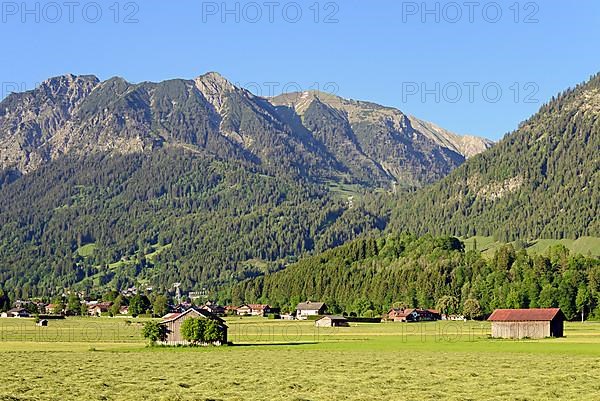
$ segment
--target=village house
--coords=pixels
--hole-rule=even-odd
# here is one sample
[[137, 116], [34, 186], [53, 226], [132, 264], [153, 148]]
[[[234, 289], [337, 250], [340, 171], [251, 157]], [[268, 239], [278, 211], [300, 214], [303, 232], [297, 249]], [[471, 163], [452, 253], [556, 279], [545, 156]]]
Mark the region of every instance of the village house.
[[192, 303], [182, 302], [184, 303], [180, 303], [172, 307], [171, 310], [176, 313], [182, 313], [192, 308], [193, 306], [193, 304]]
[[412, 322], [433, 321], [441, 320], [441, 316], [439, 312], [435, 310], [426, 309], [410, 308], [395, 308], [390, 310], [388, 314], [388, 320], [395, 322]]
[[252, 309], [247, 305], [242, 305], [236, 309], [236, 314], [240, 316], [250, 316]]
[[299, 303], [296, 308], [296, 318], [299, 320], [307, 320], [311, 316], [317, 316], [324, 315], [327, 310], [327, 304], [320, 302], [316, 302], [306, 301], [308, 302]]
[[260, 304], [249, 304], [247, 305], [243, 305], [236, 309], [236, 313], [241, 316], [259, 316], [264, 317], [272, 312], [272, 308], [268, 305]]
[[233, 314], [237, 314], [238, 307], [236, 306], [232, 306], [230, 305], [225, 307], [225, 313], [229, 315]]
[[7, 311], [4, 317], [15, 318], [25, 318], [30, 317], [30, 316], [26, 309], [22, 308], [14, 308], [8, 311]]
[[349, 327], [349, 322], [345, 317], [341, 316], [325, 316], [315, 322], [315, 326], [318, 327]]
[[108, 313], [113, 304], [112, 302], [101, 302], [103, 303], [98, 303], [89, 307], [88, 312], [89, 316], [94, 316], [98, 317], [102, 316], [103, 313]]
[[271, 308], [269, 305], [257, 304], [249, 304], [251, 305], [247, 305], [251, 308], [251, 315], [254, 316], [259, 316], [263, 317], [271, 313]]
[[207, 303], [200, 308], [204, 310], [205, 310], [215, 315], [220, 316], [224, 315], [225, 313], [225, 308], [215, 303], [207, 302], [209, 303]]
[[188, 341], [185, 341], [181, 333], [181, 328], [182, 324], [186, 319], [193, 318], [203, 318], [217, 321], [222, 335], [221, 340], [214, 343], [211, 345], [222, 345], [227, 343], [227, 330], [228, 328], [224, 320], [216, 316], [205, 310], [193, 308], [191, 308], [186, 311], [181, 313], [170, 313], [164, 316], [160, 324], [166, 326], [167, 330], [167, 339], [161, 344], [166, 345], [189, 345]]
[[492, 338], [518, 339], [528, 338], [535, 339], [540, 339], [550, 337], [562, 337], [563, 333], [565, 316], [560, 308], [551, 308], [547, 309], [496, 309], [488, 319], [492, 325]]
[[44, 307], [45, 314], [55, 314], [56, 310], [59, 308], [61, 308], [61, 312], [59, 313], [64, 313], [64, 308], [57, 304], [49, 304]]

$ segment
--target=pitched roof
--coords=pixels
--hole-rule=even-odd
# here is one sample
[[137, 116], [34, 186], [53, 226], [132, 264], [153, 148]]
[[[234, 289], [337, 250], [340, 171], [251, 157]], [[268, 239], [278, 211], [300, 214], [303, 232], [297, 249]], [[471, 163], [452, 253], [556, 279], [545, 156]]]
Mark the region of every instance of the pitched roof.
[[312, 302], [308, 301], [308, 302], [299, 303], [296, 309], [299, 310], [321, 310], [325, 305], [324, 303], [320, 302]]
[[411, 308], [404, 308], [406, 309], [399, 308], [395, 308], [391, 310], [389, 314], [393, 314], [398, 317], [405, 317], [409, 315], [414, 311], [417, 309]]
[[329, 315], [325, 316], [318, 320], [329, 319], [333, 321], [348, 321], [348, 319], [346, 317], [337, 315]]
[[268, 306], [270, 305], [261, 304], [248, 304], [247, 306], [251, 308], [253, 310], [262, 310], [271, 308]]
[[488, 319], [488, 321], [551, 321], [561, 314], [562, 316], [562, 312], [560, 308], [550, 308], [546, 309], [496, 309]]
[[162, 317], [161, 325], [162, 324], [174, 321], [185, 315], [189, 313], [193, 313], [200, 316], [210, 319], [215, 320], [224, 325], [225, 321], [217, 316], [213, 314], [208, 311], [200, 309], [191, 308], [181, 313], [170, 313]]

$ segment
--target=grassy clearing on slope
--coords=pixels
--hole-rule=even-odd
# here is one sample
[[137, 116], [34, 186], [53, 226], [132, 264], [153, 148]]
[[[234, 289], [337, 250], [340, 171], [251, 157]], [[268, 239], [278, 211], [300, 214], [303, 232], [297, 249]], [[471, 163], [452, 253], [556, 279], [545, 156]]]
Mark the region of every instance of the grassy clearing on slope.
[[[240, 346], [205, 349], [175, 348], [145, 348], [141, 339], [110, 343], [110, 336], [103, 336], [100, 341], [81, 341], [82, 335], [76, 336], [77, 342], [40, 342], [30, 339], [0, 341], [0, 377], [8, 378], [0, 389], [0, 400], [241, 400], [394, 400], [596, 400], [600, 390], [600, 323], [568, 323], [565, 329], [566, 338], [534, 341], [501, 341], [488, 339], [489, 327], [487, 323], [361, 324], [346, 328], [316, 330], [312, 322], [287, 322], [256, 319], [230, 319], [231, 340], [239, 339]], [[125, 324], [118, 319], [72, 319], [78, 324], [94, 320], [108, 331]], [[15, 320], [1, 319], [0, 326], [13, 325]], [[70, 324], [67, 319], [56, 326]]]
[[[576, 240], [566, 239], [559, 240], [545, 239], [530, 241], [527, 250], [533, 252], [541, 254], [545, 254], [551, 246], [562, 244], [575, 254], [591, 255], [596, 257], [600, 256], [600, 238], [592, 237], [582, 237]], [[497, 241], [492, 237], [475, 236], [467, 239], [462, 239], [465, 244], [466, 250], [472, 250], [476, 241], [478, 250], [486, 257], [492, 257], [495, 251], [506, 243]]]
[[82, 257], [88, 257], [92, 256], [96, 248], [96, 244], [95, 243], [91, 243], [91, 244], [84, 245], [80, 247], [77, 249], [77, 253]]

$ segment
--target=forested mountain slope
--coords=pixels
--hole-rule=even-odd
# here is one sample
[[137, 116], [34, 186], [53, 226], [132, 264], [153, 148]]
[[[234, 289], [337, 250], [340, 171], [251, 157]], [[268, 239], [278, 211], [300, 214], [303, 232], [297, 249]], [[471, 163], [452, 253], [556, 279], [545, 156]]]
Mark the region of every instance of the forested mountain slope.
[[470, 159], [444, 179], [400, 202], [395, 209], [391, 225], [392, 229], [421, 233], [445, 234], [469, 237], [474, 235], [493, 236], [502, 241], [521, 239], [600, 237], [600, 74], [589, 81], [554, 98], [535, 115], [491, 149]]
[[133, 84], [117, 77], [102, 82], [97, 77], [68, 75], [49, 79], [32, 91], [11, 94], [0, 103], [0, 286], [14, 292], [14, 297], [60, 293], [64, 287], [88, 290], [106, 287], [121, 288], [138, 283], [164, 289], [179, 281], [185, 289], [212, 287], [279, 269], [303, 255], [336, 246], [367, 232], [383, 230], [387, 225], [390, 207], [386, 190], [395, 184], [414, 188], [440, 178], [466, 160], [452, 141], [439, 141], [411, 127], [409, 119], [397, 110], [340, 99], [345, 104], [360, 104], [371, 116], [364, 125], [349, 107], [338, 108], [313, 96], [303, 111], [255, 95], [230, 83], [217, 73], [208, 73], [195, 79]]
[[392, 234], [386, 237], [369, 237], [350, 242], [342, 246], [302, 260], [282, 271], [237, 284], [230, 293], [223, 294], [223, 298], [238, 303], [262, 302], [292, 310], [300, 300], [326, 301], [330, 313], [353, 313], [360, 316], [380, 315], [388, 312], [391, 307], [410, 307], [437, 308], [445, 312], [479, 316], [491, 313], [496, 308], [560, 307], [568, 318], [573, 319], [584, 307], [585, 313], [600, 317], [600, 259], [569, 254], [568, 250], [560, 245], [551, 247], [545, 255], [528, 254], [524, 249], [517, 250], [510, 244], [497, 249], [492, 259], [484, 259], [478, 251], [465, 251], [461, 242], [454, 237], [419, 237]]
[[276, 175], [252, 165], [215, 159], [199, 151], [169, 147], [158, 151], [120, 156], [100, 154], [54, 161], [2, 188], [0, 192], [0, 283], [16, 297], [53, 294], [67, 288], [88, 290], [106, 288], [126, 288], [137, 283], [166, 289], [176, 282], [189, 289], [226, 283], [278, 269], [306, 252], [323, 250], [368, 231], [384, 229], [386, 222], [378, 211], [370, 211], [358, 206], [349, 210], [347, 201], [330, 193], [326, 187], [318, 186], [291, 176]]

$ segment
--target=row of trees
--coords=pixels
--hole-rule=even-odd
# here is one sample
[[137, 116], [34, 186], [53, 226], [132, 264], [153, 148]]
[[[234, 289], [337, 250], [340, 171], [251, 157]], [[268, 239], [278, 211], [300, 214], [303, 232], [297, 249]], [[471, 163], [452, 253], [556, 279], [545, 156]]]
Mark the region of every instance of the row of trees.
[[569, 319], [574, 319], [582, 313], [587, 317], [600, 318], [600, 259], [572, 254], [562, 245], [552, 246], [545, 255], [528, 253], [526, 249], [516, 250], [511, 243], [497, 250], [491, 259], [484, 258], [480, 252], [471, 250], [465, 253], [463, 244], [455, 238], [427, 236], [420, 238], [409, 235], [392, 235], [383, 238], [364, 238], [301, 261], [280, 272], [242, 282], [222, 294], [222, 299], [236, 303], [261, 302], [291, 310], [301, 300], [318, 300], [326, 302], [334, 313], [346, 312], [364, 316], [386, 313], [392, 306], [439, 308], [445, 313], [462, 313], [470, 317], [485, 315], [497, 308], [517, 308], [560, 307]]

